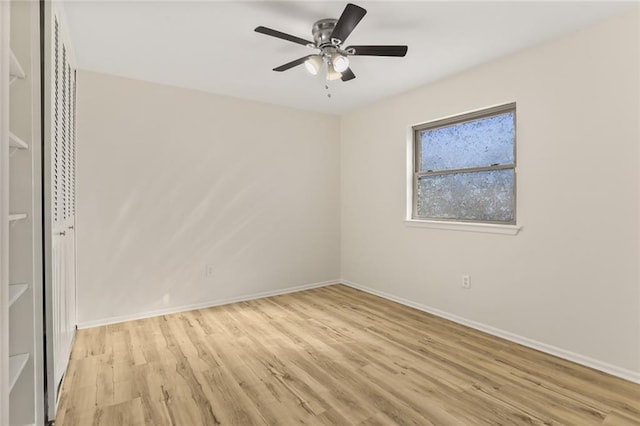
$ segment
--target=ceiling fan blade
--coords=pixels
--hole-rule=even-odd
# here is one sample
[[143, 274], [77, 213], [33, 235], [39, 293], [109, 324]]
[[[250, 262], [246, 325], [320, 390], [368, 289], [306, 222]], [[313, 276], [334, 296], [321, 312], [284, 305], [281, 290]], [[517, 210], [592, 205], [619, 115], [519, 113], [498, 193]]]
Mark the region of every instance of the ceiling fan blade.
[[334, 28], [331, 35], [331, 39], [338, 39], [342, 44], [368, 11], [356, 5], [348, 3]]
[[303, 57], [290, 62], [275, 68], [272, 70], [275, 71], [281, 72], [302, 64], [313, 55], [310, 55]]
[[259, 26], [255, 28], [256, 32], [268, 35], [274, 37], [282, 39], [306, 46], [310, 44], [314, 46], [314, 43], [310, 41], [288, 34], [275, 30], [263, 26]]
[[353, 79], [356, 77], [352, 70], [349, 68], [343, 72], [342, 73], [341, 80], [345, 82]]
[[403, 57], [406, 55], [408, 48], [406, 45], [384, 45], [380, 46], [372, 45], [363, 45], [359, 46], [349, 46], [344, 50], [350, 51], [352, 48], [355, 52], [351, 55], [362, 56], [384, 56]]

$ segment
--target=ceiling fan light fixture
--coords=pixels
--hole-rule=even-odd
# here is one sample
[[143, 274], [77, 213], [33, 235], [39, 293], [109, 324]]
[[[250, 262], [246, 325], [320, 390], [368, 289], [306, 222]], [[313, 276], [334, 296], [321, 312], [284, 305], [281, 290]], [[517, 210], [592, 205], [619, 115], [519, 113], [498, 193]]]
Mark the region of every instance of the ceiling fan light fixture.
[[345, 82], [352, 80], [356, 77], [352, 70], [349, 57], [354, 56], [405, 57], [408, 47], [405, 45], [365, 45], [343, 46], [348, 37], [367, 13], [366, 9], [349, 2], [338, 19], [331, 18], [321, 19], [315, 22], [312, 27], [313, 42], [308, 40], [270, 28], [259, 26], [254, 29], [255, 32], [315, 49], [320, 53], [309, 54], [274, 68], [273, 71], [282, 72], [304, 64], [306, 70], [312, 75], [323, 73], [328, 81], [340, 79]]
[[304, 63], [305, 69], [312, 75], [317, 75], [323, 62], [322, 57], [319, 55], [314, 55], [308, 58]]
[[348, 57], [339, 53], [336, 53], [332, 55], [332, 61], [333, 67], [337, 72], [341, 73], [345, 71], [349, 68], [349, 61]]
[[335, 68], [332, 63], [328, 63], [327, 68], [327, 78], [326, 76], [327, 81], [331, 81], [340, 79], [342, 77], [342, 73], [338, 72]]

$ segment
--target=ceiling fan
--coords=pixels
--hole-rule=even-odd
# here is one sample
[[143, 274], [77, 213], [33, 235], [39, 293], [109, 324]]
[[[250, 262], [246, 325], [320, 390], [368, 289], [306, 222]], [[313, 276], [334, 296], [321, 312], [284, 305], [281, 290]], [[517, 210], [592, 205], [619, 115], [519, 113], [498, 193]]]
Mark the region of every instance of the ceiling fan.
[[308, 55], [275, 68], [274, 71], [282, 72], [304, 63], [306, 70], [315, 76], [326, 63], [327, 80], [337, 80], [348, 81], [354, 79], [355, 75], [349, 65], [349, 56], [372, 56], [405, 57], [408, 47], [405, 45], [354, 45], [345, 47], [342, 45], [367, 12], [364, 8], [348, 3], [339, 19], [323, 19], [314, 23], [312, 28], [313, 42], [263, 26], [255, 27], [256, 32], [285, 40], [319, 50], [319, 53]]

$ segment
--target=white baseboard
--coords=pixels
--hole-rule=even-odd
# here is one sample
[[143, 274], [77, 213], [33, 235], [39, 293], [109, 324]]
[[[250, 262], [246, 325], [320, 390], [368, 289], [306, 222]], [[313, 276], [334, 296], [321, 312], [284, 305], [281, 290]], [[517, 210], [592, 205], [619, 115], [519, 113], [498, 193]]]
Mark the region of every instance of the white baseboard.
[[239, 302], [286, 294], [296, 292], [337, 284], [341, 282], [340, 280], [331, 280], [329, 281], [319, 282], [281, 289], [250, 294], [229, 298], [221, 299], [200, 303], [167, 308], [128, 315], [118, 316], [78, 323], [77, 328], [83, 329], [113, 324], [158, 316], [177, 313], [223, 305]]
[[343, 279], [341, 281], [344, 285], [417, 309], [487, 333], [540, 351], [575, 363], [601, 371], [632, 382], [640, 384], [640, 373], [620, 367], [579, 354], [554, 346], [540, 342], [506, 331], [481, 323], [474, 321], [434, 308], [415, 302], [381, 291]]

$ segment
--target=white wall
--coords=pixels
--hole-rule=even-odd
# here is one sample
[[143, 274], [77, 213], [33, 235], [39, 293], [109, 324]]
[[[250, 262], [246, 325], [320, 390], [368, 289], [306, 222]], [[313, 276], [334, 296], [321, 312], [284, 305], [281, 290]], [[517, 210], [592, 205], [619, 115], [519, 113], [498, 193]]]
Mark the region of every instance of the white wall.
[[[77, 245], [78, 319], [81, 326], [185, 307], [339, 278], [339, 118], [89, 72], [80, 70], [78, 96]], [[205, 264], [214, 264], [214, 276], [205, 278]]]
[[[342, 277], [351, 282], [554, 347], [561, 351], [568, 351], [640, 379], [639, 182], [639, 53], [638, 10], [555, 40], [348, 114], [341, 119], [342, 217]], [[414, 228], [405, 226], [407, 132], [412, 125], [475, 109], [512, 101], [517, 101], [518, 224], [524, 226], [520, 234], [513, 236]], [[471, 274], [472, 288], [464, 291], [460, 286], [461, 274]]]

